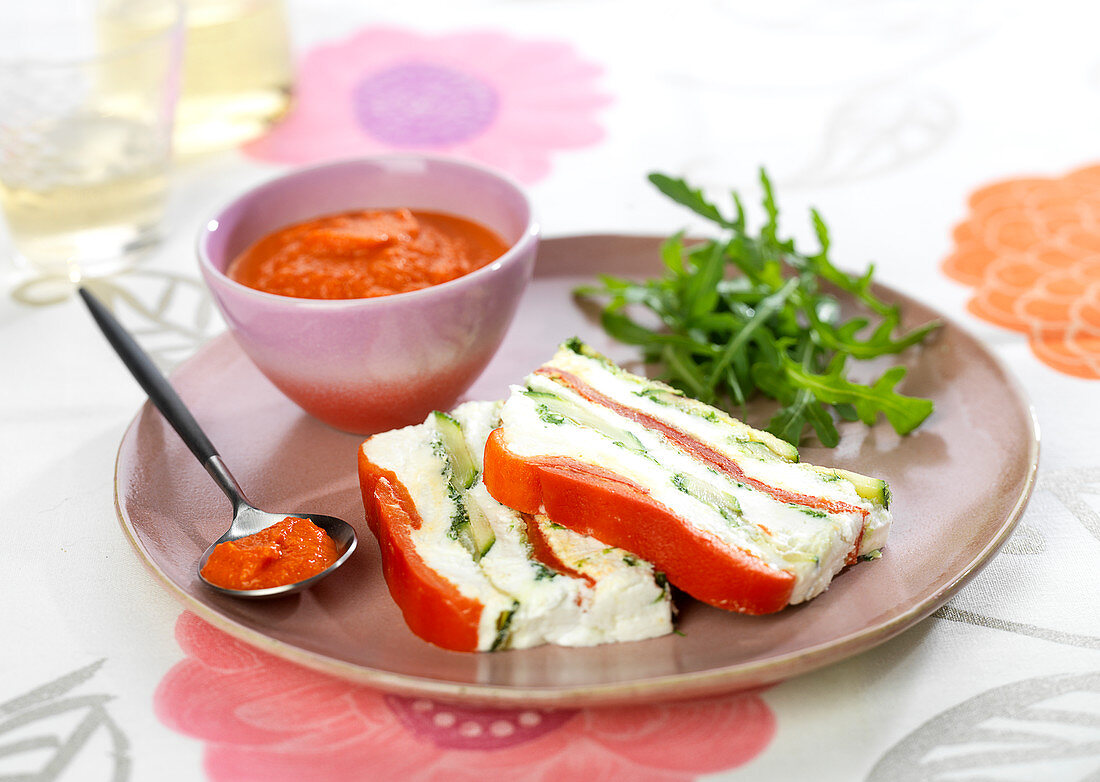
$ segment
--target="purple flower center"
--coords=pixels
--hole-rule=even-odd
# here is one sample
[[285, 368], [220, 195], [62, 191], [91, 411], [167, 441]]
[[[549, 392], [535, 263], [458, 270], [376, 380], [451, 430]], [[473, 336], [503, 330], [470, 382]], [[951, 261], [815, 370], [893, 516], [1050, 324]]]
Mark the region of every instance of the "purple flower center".
[[399, 147], [441, 147], [465, 141], [477, 136], [491, 124], [498, 111], [498, 95], [492, 86], [471, 75], [449, 67], [420, 62], [408, 62], [369, 74], [355, 86], [352, 94], [354, 115], [361, 127], [378, 141]]

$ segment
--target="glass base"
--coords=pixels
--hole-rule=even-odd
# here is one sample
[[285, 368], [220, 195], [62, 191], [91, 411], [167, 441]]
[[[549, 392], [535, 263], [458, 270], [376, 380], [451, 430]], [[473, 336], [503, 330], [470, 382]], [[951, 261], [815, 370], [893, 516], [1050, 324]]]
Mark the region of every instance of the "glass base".
[[186, 158], [236, 147], [261, 136], [286, 115], [291, 105], [291, 91], [288, 87], [232, 95], [190, 100], [181, 104], [177, 112], [173, 143], [176, 156]]
[[129, 268], [146, 256], [160, 241], [160, 231], [155, 227], [140, 227], [129, 225], [117, 225], [35, 237], [12, 238], [15, 248], [14, 260], [17, 267], [46, 276], [64, 277], [74, 281], [108, 275]]

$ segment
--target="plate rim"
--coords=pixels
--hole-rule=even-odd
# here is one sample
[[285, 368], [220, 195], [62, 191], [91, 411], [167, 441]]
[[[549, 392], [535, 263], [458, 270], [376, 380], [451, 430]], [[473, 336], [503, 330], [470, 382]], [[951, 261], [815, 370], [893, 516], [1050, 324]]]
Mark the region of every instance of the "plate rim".
[[[477, 705], [579, 707], [682, 700], [743, 690], [781, 682], [822, 668], [874, 648], [921, 622], [959, 592], [996, 554], [1012, 534], [1026, 508], [1036, 484], [1041, 442], [1041, 434], [1036, 410], [1021, 382], [996, 354], [954, 318], [887, 284], [875, 283], [892, 296], [932, 311], [943, 324], [961, 333], [1008, 381], [1007, 388], [1024, 412], [1028, 430], [1027, 469], [1022, 489], [997, 531], [967, 565], [931, 595], [889, 619], [843, 637], [767, 659], [706, 670], [604, 684], [575, 685], [519, 686], [462, 683], [369, 668], [281, 641], [227, 617], [189, 595], [162, 570], [136, 536], [133, 526], [123, 510], [119, 491], [122, 448], [143, 416], [156, 410], [148, 399], [139, 407], [124, 431], [116, 451], [113, 475], [114, 508], [119, 525], [145, 567], [186, 608], [229, 635], [277, 657], [344, 680], [407, 696], [427, 696]], [[601, 233], [565, 235], [542, 240], [546, 243], [602, 238], [665, 239], [653, 234]], [[234, 337], [225, 331], [204, 343], [196, 352], [172, 370], [173, 374]]]

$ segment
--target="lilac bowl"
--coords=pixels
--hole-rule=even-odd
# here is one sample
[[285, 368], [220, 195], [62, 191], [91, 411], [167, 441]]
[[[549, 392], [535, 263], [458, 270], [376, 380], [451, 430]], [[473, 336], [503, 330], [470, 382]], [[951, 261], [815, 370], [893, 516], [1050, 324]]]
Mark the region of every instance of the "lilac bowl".
[[[366, 434], [419, 422], [433, 409], [449, 409], [480, 374], [501, 343], [531, 275], [540, 234], [527, 195], [511, 180], [485, 168], [449, 159], [409, 155], [354, 159], [298, 169], [251, 189], [215, 213], [200, 230], [197, 249], [201, 272], [230, 330], [245, 353], [272, 383], [309, 414], [341, 430]], [[224, 274], [231, 261], [257, 239], [281, 227], [323, 215], [355, 209], [402, 207], [448, 213], [474, 220], [496, 231], [511, 247], [501, 258], [463, 277], [422, 290], [374, 298], [335, 300], [304, 299], [265, 293], [234, 282]]]

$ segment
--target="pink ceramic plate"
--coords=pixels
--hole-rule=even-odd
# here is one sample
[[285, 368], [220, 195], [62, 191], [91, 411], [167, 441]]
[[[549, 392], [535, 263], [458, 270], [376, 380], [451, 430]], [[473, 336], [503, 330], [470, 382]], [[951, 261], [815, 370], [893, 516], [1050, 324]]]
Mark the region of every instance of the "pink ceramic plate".
[[[927, 616], [964, 585], [1007, 539], [1031, 493], [1038, 457], [1038, 434], [1032, 412], [1010, 375], [973, 339], [949, 322], [929, 345], [909, 356], [911, 370], [903, 389], [935, 399], [936, 412], [916, 434], [901, 439], [887, 426], [844, 425], [838, 449], [802, 448], [803, 459], [885, 477], [892, 487], [895, 522], [883, 558], [840, 574], [825, 594], [805, 605], [764, 617], [739, 616], [684, 600], [678, 634], [642, 642], [578, 649], [551, 647], [487, 654], [449, 653], [421, 641], [407, 629], [383, 582], [375, 540], [366, 527], [356, 476], [358, 437], [340, 433], [304, 415], [256, 370], [228, 335], [216, 339], [176, 372], [172, 380], [249, 495], [262, 508], [321, 512], [345, 518], [356, 526], [361, 548], [339, 572], [305, 593], [269, 602], [235, 601], [204, 588], [194, 570], [204, 547], [222, 532], [231, 516], [228, 503], [189, 452], [149, 404], [143, 407], [121, 441], [116, 471], [117, 506], [124, 529], [155, 574], [191, 609], [232, 634], [287, 659], [388, 690], [475, 701], [572, 705], [690, 697], [775, 681], [817, 668], [877, 645]], [[650, 274], [658, 272], [657, 238], [588, 236], [545, 241], [534, 276], [504, 345], [467, 397], [494, 398], [551, 355], [558, 341], [577, 334], [617, 359], [629, 359], [633, 350], [611, 343], [571, 296], [572, 287], [597, 273]], [[881, 293], [902, 304], [909, 325], [937, 317], [933, 310], [886, 289]]]

